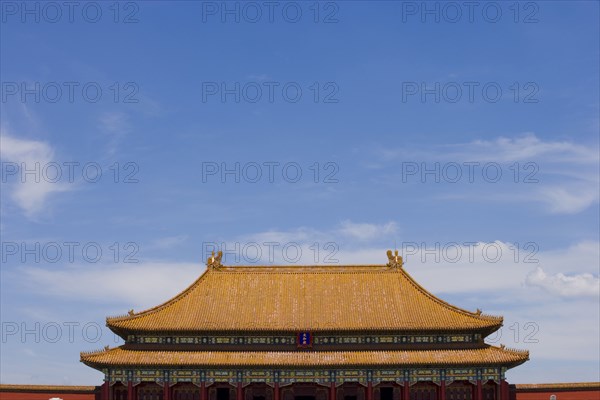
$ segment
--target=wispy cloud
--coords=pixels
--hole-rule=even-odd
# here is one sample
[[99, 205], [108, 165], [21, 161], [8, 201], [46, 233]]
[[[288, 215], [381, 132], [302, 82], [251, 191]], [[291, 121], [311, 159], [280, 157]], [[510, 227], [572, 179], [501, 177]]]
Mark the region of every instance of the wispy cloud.
[[398, 230], [397, 224], [393, 221], [383, 224], [361, 223], [356, 223], [349, 220], [346, 220], [341, 223], [341, 226], [338, 230], [341, 235], [362, 241], [370, 240], [396, 234]]
[[[600, 152], [596, 145], [587, 145], [564, 141], [542, 140], [531, 132], [517, 137], [500, 137], [493, 140], [476, 140], [468, 143], [448, 144], [425, 149], [416, 148], [407, 153], [406, 149], [378, 149], [378, 158], [389, 164], [398, 160], [428, 163], [479, 163], [480, 166], [487, 163], [497, 163], [504, 171], [504, 176], [511, 175], [509, 180], [519, 184], [518, 190], [507, 190], [500, 184], [493, 186], [489, 183], [477, 182], [466, 190], [457, 192], [453, 186], [446, 194], [437, 195], [441, 198], [473, 201], [532, 202], [543, 205], [546, 212], [553, 214], [572, 214], [581, 212], [598, 203], [600, 199], [600, 180], [597, 172], [600, 165]], [[406, 155], [410, 154], [410, 160], [406, 160]], [[433, 165], [426, 165], [431, 169]]]
[[[16, 138], [3, 131], [0, 135], [0, 156], [4, 163], [13, 163], [17, 173], [11, 177], [3, 176], [3, 180], [7, 181], [6, 187], [10, 189], [10, 197], [19, 208], [30, 218], [34, 218], [40, 213], [45, 210], [49, 199], [54, 194], [69, 191], [74, 187], [64, 182], [54, 182], [42, 176], [43, 169], [55, 160], [55, 150], [50, 144], [40, 141]], [[3, 175], [9, 166], [5, 164]], [[24, 174], [25, 170], [36, 172]]]
[[508, 138], [502, 137], [492, 141], [477, 141], [460, 146], [465, 151], [457, 153], [464, 157], [472, 157], [476, 154], [479, 159], [485, 162], [511, 163], [516, 162], [536, 162], [540, 169], [540, 182], [529, 195], [527, 199], [544, 203], [548, 212], [556, 214], [571, 214], [583, 211], [599, 201], [600, 182], [598, 178], [597, 172], [600, 161], [600, 152], [593, 146], [587, 146], [566, 141], [544, 141], [530, 133], [516, 138]]
[[124, 113], [120, 112], [107, 112], [102, 115], [99, 120], [101, 131], [108, 137], [107, 152], [108, 157], [116, 154], [122, 141], [127, 134], [131, 131], [131, 127], [128, 116]]
[[556, 185], [541, 187], [537, 192], [536, 196], [539, 201], [545, 203], [549, 212], [557, 214], [572, 214], [584, 211], [589, 207], [598, 203], [599, 197], [599, 186], [593, 182], [588, 183], [574, 184], [565, 184], [562, 186]]
[[508, 137], [500, 137], [493, 140], [478, 140], [468, 143], [446, 146], [450, 151], [447, 155], [455, 158], [459, 157], [466, 160], [475, 156], [477, 160], [488, 162], [506, 162], [544, 160], [557, 163], [574, 163], [579, 164], [598, 163], [599, 157], [596, 149], [586, 146], [566, 141], [544, 141], [540, 139], [533, 133], [527, 133], [521, 136], [512, 138]]
[[21, 269], [21, 275], [24, 279], [19, 283], [26, 287], [44, 295], [64, 299], [85, 299], [92, 302], [125, 303], [142, 308], [147, 308], [167, 300], [189, 285], [204, 269], [203, 265], [198, 264], [175, 262], [148, 262], [132, 264], [101, 264], [69, 265], [47, 269], [39, 267], [25, 267]]

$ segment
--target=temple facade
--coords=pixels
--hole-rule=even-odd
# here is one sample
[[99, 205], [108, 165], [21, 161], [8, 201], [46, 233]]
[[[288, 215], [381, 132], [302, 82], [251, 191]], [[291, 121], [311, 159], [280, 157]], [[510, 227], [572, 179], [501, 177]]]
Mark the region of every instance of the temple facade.
[[502, 326], [503, 318], [465, 310], [447, 303], [428, 292], [410, 277], [403, 266], [401, 257], [388, 250], [388, 263], [379, 265], [317, 266], [225, 266], [221, 264], [221, 253], [208, 259], [206, 271], [184, 291], [162, 305], [137, 313], [132, 310], [125, 316], [107, 318], [107, 326], [126, 341], [119, 347], [81, 353], [81, 362], [104, 373], [101, 400], [509, 400], [509, 391], [505, 376], [507, 370], [528, 360], [528, 352], [488, 345], [483, 340]]

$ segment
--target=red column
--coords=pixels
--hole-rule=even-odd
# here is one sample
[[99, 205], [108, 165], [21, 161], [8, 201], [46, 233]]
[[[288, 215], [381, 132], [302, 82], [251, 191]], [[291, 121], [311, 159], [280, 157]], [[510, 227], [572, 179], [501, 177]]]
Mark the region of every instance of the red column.
[[331, 382], [330, 389], [330, 399], [328, 400], [336, 400], [336, 389], [335, 382]]
[[483, 396], [482, 395], [482, 384], [481, 380], [478, 379], [476, 385], [475, 396], [475, 400], [482, 400]]
[[403, 400], [409, 400], [410, 398], [410, 390], [409, 381], [405, 380], [404, 382], [403, 391]]
[[438, 398], [438, 400], [445, 400], [446, 398], [446, 384], [445, 380], [442, 380], [439, 387]]
[[104, 400], [109, 400], [109, 389], [110, 391], [109, 382], [107, 381], [105, 381], [102, 386], [101, 391], [101, 399]]
[[201, 383], [200, 390], [200, 400], [207, 400], [208, 396], [207, 395], [207, 389], [206, 384], [203, 380]]
[[170, 389], [169, 384], [168, 382], [164, 382], [163, 389], [163, 400], [170, 400]]
[[133, 383], [134, 382], [130, 381], [128, 383], [127, 395], [127, 399], [130, 400], [135, 400], [134, 393], [133, 394], [134, 389], [133, 387]]
[[502, 379], [501, 382], [501, 388], [500, 393], [501, 399], [499, 400], [508, 400], [508, 385], [505, 379]]
[[372, 382], [369, 381], [367, 384], [367, 390], [366, 399], [369, 400], [373, 400], [373, 391]]
[[278, 382], [275, 382], [274, 385], [274, 400], [279, 400], [280, 398], [280, 391]]
[[235, 400], [243, 400], [243, 391], [242, 382], [238, 382], [237, 387], [237, 396], [236, 394], [237, 399]]

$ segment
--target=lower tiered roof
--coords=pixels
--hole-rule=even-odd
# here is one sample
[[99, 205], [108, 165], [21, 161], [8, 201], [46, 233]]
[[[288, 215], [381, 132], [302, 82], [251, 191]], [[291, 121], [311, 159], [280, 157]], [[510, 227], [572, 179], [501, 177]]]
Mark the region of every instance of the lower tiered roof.
[[122, 366], [156, 366], [215, 367], [307, 367], [396, 366], [433, 366], [482, 365], [489, 366], [502, 365], [512, 367], [520, 364], [528, 360], [528, 352], [489, 346], [473, 349], [451, 349], [400, 351], [396, 350], [384, 351], [221, 351], [172, 351], [132, 350], [117, 348], [91, 353], [82, 353], [81, 359], [87, 365], [97, 368], [117, 365]]

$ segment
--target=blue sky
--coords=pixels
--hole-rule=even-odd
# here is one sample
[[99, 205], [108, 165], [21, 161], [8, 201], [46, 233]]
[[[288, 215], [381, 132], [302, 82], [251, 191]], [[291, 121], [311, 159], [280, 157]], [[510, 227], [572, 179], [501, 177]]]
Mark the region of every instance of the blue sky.
[[101, 375], [79, 363], [79, 352], [120, 344], [104, 326], [104, 317], [155, 306], [180, 292], [204, 270], [204, 261], [214, 246], [225, 249], [225, 264], [386, 263], [385, 249], [397, 247], [404, 255], [408, 272], [433, 293], [463, 308], [505, 316], [505, 327], [488, 342], [531, 350], [530, 361], [508, 373], [510, 382], [596, 381], [600, 379], [599, 236], [599, 7], [597, 2], [473, 2], [473, 10], [459, 2], [275, 2], [272, 9], [263, 2], [121, 2], [81, 2], [71, 10], [60, 3], [1, 3], [1, 76], [2, 240], [1, 295], [2, 345], [1, 383], [100, 384]]

